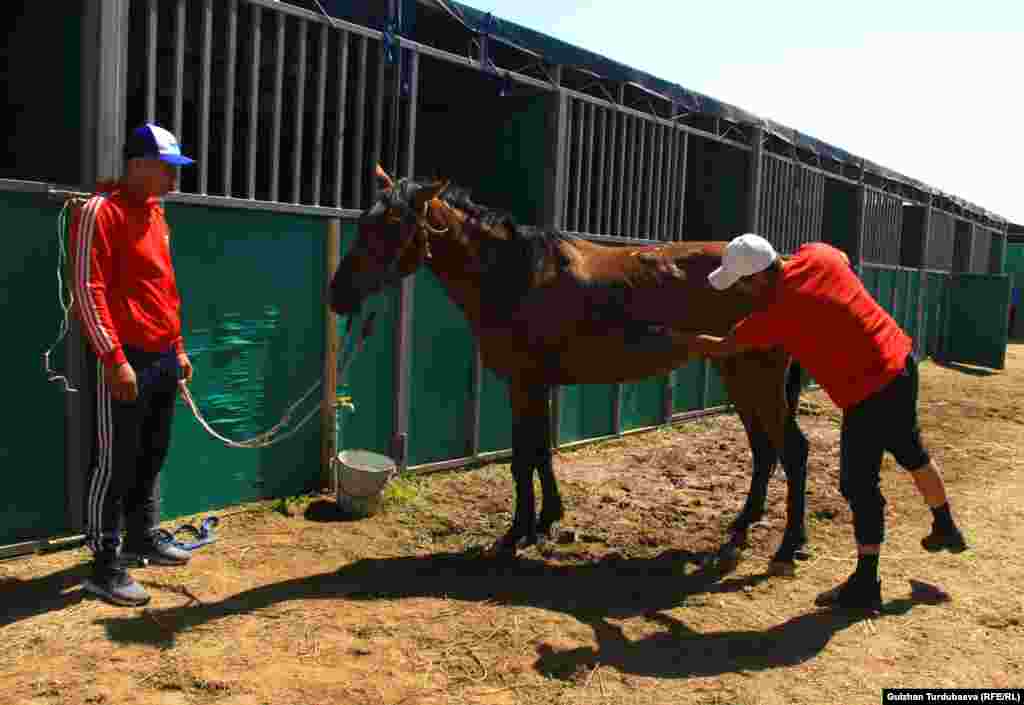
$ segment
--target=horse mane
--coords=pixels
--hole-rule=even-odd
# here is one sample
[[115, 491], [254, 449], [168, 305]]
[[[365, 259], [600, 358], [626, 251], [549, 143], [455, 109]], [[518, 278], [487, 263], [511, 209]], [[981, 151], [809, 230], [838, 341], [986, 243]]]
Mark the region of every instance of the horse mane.
[[558, 257], [558, 244], [575, 241], [578, 237], [553, 229], [519, 224], [510, 212], [475, 203], [468, 188], [450, 184], [439, 196], [449, 206], [460, 210], [469, 217], [469, 225], [479, 224], [480, 229], [503, 227], [509, 235], [509, 239], [485, 238], [480, 239], [480, 269], [482, 297], [496, 317], [507, 317], [533, 285], [534, 276], [543, 270], [550, 257]]

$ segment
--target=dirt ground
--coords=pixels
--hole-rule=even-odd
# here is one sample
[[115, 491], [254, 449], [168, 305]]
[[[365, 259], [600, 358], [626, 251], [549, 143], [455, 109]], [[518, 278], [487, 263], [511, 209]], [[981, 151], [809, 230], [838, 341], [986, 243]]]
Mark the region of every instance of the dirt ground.
[[753, 530], [751, 548], [735, 573], [713, 579], [701, 575], [692, 559], [716, 546], [725, 525], [740, 508], [748, 485], [749, 451], [736, 417], [712, 418], [559, 454], [555, 462], [576, 541], [530, 549], [510, 564], [483, 562], [473, 552], [506, 529], [514, 493], [506, 465], [396, 482], [386, 512], [361, 522], [341, 519], [330, 496], [308, 498], [286, 514], [274, 502], [225, 510], [216, 542], [197, 551], [189, 567], [135, 570], [154, 598], [145, 609], [116, 608], [83, 596], [79, 586], [89, 554], [81, 548], [0, 564], [0, 702], [21, 705], [136, 703], [140, 705], [421, 705], [471, 703], [638, 703], [742, 705], [878, 703], [882, 687], [1024, 687], [1024, 563], [1012, 541], [1024, 535], [1024, 345], [1011, 346], [1005, 372], [923, 364], [921, 414], [926, 441], [944, 470], [954, 507], [972, 548], [959, 556], [926, 554], [917, 543], [930, 527], [930, 514], [889, 457], [883, 475], [889, 535], [881, 562], [885, 612], [871, 619], [816, 610], [812, 598], [847, 576], [854, 563], [850, 515], [837, 489], [838, 413], [821, 391], [805, 394], [800, 422], [811, 442], [808, 516], [811, 545], [794, 578], [764, 574], [783, 528], [785, 483], [780, 470], [771, 483], [769, 515]]

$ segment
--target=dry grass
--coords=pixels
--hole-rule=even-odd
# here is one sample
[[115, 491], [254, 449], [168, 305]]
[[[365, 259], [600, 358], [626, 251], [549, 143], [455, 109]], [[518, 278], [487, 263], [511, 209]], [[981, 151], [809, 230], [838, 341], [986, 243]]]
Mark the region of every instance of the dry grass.
[[749, 452], [736, 418], [715, 418], [559, 453], [555, 463], [567, 506], [567, 543], [531, 548], [510, 565], [481, 562], [470, 549], [487, 544], [508, 526], [513, 488], [506, 465], [406, 481], [384, 514], [355, 523], [339, 519], [328, 496], [290, 505], [300, 509], [285, 517], [270, 502], [224, 513], [217, 543], [201, 549], [187, 568], [136, 570], [154, 599], [145, 609], [122, 609], [84, 598], [78, 586], [89, 555], [81, 549], [0, 564], [3, 704], [20, 705], [108, 703], [255, 705], [504, 703], [742, 705], [877, 703], [882, 686], [1019, 686], [1024, 680], [1023, 563], [1013, 539], [1024, 533], [1024, 408], [1024, 347], [1014, 346], [1006, 373], [985, 376], [929, 364], [922, 366], [922, 420], [926, 439], [941, 465], [973, 550], [958, 556], [925, 554], [918, 545], [930, 518], [904, 474], [887, 460], [883, 481], [888, 500], [888, 537], [881, 565], [886, 611], [874, 620], [815, 611], [813, 596], [844, 578], [853, 565], [850, 515], [837, 489], [838, 414], [819, 391], [805, 396], [800, 422], [813, 445], [808, 503], [810, 555], [793, 578], [764, 575], [784, 525], [785, 480], [776, 476], [770, 485], [770, 512], [753, 530], [747, 558], [731, 576], [708, 576], [693, 562], [715, 547], [747, 491]]

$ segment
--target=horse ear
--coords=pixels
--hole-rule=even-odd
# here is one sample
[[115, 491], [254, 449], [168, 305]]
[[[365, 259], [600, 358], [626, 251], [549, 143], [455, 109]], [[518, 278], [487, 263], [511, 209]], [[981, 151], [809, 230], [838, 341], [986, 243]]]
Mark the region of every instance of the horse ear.
[[384, 170], [378, 162], [375, 169], [375, 176], [382, 181], [385, 187], [389, 190], [394, 189], [394, 184], [391, 178]]

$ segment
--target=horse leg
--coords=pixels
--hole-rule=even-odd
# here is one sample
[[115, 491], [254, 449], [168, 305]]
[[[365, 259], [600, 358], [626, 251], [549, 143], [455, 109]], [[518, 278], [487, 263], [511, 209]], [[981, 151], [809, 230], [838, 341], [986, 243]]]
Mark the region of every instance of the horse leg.
[[[535, 451], [536, 467], [541, 484], [542, 492], [542, 506], [537, 527], [538, 533], [549, 537], [553, 526], [564, 517], [564, 508], [555, 476], [553, 471], [552, 450], [552, 432], [549, 415], [545, 415], [543, 426], [537, 433], [540, 442]], [[549, 396], [551, 388], [545, 388], [545, 397]]]
[[494, 546], [490, 553], [497, 555], [514, 555], [517, 549], [537, 543], [537, 530], [536, 501], [533, 482], [533, 470], [538, 464], [538, 450], [550, 436], [544, 429], [549, 428], [548, 387], [541, 385], [526, 386], [513, 380], [509, 387], [513, 414], [513, 456], [511, 470], [515, 484], [515, 507], [512, 525], [508, 531]]
[[807, 464], [809, 453], [809, 444], [797, 422], [799, 399], [802, 389], [800, 366], [794, 361], [790, 366], [787, 376], [786, 387], [787, 415], [785, 429], [785, 439], [781, 457], [783, 467], [787, 477], [787, 525], [781, 544], [772, 561], [772, 571], [787, 573], [792, 572], [797, 554], [807, 543], [807, 536], [805, 523]]

